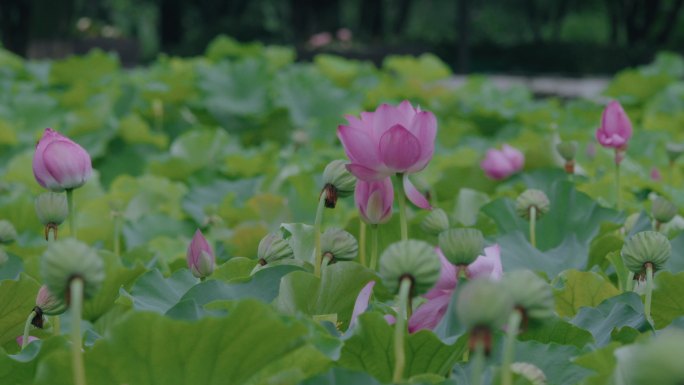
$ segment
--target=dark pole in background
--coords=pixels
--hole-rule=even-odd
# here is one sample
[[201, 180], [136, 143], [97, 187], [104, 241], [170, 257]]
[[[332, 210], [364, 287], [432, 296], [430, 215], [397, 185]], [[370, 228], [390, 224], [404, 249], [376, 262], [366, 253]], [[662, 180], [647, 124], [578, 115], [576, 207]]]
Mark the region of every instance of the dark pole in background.
[[468, 73], [470, 62], [469, 37], [470, 27], [470, 0], [458, 0], [457, 12], [458, 12], [457, 18], [458, 22], [458, 63], [457, 70], [461, 73]]

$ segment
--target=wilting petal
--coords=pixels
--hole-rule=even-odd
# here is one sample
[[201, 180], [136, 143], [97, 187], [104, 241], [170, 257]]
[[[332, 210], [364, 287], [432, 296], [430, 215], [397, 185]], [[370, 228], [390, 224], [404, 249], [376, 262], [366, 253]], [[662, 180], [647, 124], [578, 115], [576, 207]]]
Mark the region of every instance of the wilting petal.
[[372, 293], [373, 288], [376, 282], [374, 281], [370, 281], [363, 287], [356, 299], [352, 315], [350, 322], [350, 327], [352, 327], [356, 321], [359, 315], [366, 311], [369, 303], [370, 297]]
[[385, 165], [396, 172], [403, 172], [407, 170], [417, 162], [420, 158], [421, 148], [419, 140], [404, 127], [400, 125], [395, 125], [381, 136], [379, 146], [380, 158]]
[[414, 186], [408, 177], [408, 174], [404, 174], [402, 182], [406, 195], [411, 202], [417, 206], [424, 209], [430, 209], [432, 208], [429, 202], [425, 196]]
[[484, 248], [485, 256], [480, 256], [472, 263], [467, 267], [466, 272], [469, 278], [487, 278], [497, 280], [501, 279], [503, 273], [502, 264], [500, 256], [500, 248], [498, 244], [488, 247]]
[[442, 295], [429, 300], [418, 308], [413, 314], [409, 320], [408, 325], [409, 332], [412, 333], [422, 329], [434, 329], [442, 319], [448, 308], [452, 293]]
[[441, 265], [440, 276], [437, 282], [429, 292], [425, 296], [426, 298], [431, 299], [450, 293], [456, 289], [457, 284], [456, 267], [447, 260], [439, 248], [436, 249]]

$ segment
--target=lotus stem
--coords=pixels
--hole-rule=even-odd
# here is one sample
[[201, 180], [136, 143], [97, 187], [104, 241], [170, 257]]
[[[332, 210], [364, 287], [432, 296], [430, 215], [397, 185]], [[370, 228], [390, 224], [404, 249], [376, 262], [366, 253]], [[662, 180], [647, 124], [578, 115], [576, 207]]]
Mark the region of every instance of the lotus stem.
[[405, 352], [405, 346], [404, 346], [406, 330], [407, 310], [412, 282], [410, 278], [406, 276], [401, 279], [399, 291], [399, 311], [395, 326], [394, 346], [395, 354], [395, 365], [393, 375], [393, 382], [398, 383], [402, 382], [403, 378], [406, 361]]
[[361, 266], [368, 267], [366, 259], [366, 224], [361, 218], [359, 221], [359, 259]]
[[484, 342], [480, 339], [478, 339], [475, 344], [472, 367], [471, 368], [471, 378], [470, 385], [481, 385], [482, 383], [483, 374], [485, 367], [485, 349]]
[[314, 225], [314, 273], [316, 277], [320, 277], [321, 273], [322, 256], [321, 253], [321, 232], [322, 218], [324, 209], [325, 201], [325, 194], [321, 193], [319, 198], [319, 202], [317, 208]]
[[530, 238], [530, 242], [533, 247], [536, 248], [536, 220], [537, 210], [535, 206], [531, 206], [529, 210], [530, 212], [529, 232]]
[[378, 224], [372, 224], [370, 229], [371, 235], [371, 252], [370, 269], [375, 271], [377, 267], [378, 257]]
[[33, 319], [36, 315], [36, 311], [32, 311], [29, 315], [25, 323], [24, 329], [23, 332], [21, 349], [23, 350], [28, 344], [29, 342], [29, 335], [31, 323]]
[[71, 234], [74, 239], [77, 239], [76, 219], [75, 214], [75, 206], [73, 196], [73, 189], [66, 189], [67, 202], [69, 211], [69, 223]]
[[654, 326], [654, 322], [651, 316], [651, 308], [653, 285], [654, 274], [653, 269], [653, 264], [649, 262], [645, 263], [646, 271], [646, 293], [645, 304], [644, 309], [645, 317], [650, 324]]
[[522, 319], [522, 315], [519, 310], [516, 309], [512, 311], [507, 324], [507, 333], [504, 351], [504, 355], [502, 365], [502, 385], [513, 385], [513, 378], [511, 370], [511, 364], [513, 363], [514, 355], [514, 345], [519, 331], [520, 323]]
[[71, 323], [72, 355], [72, 367], [75, 385], [86, 385], [86, 381], [83, 357], [82, 352], [82, 338], [80, 326], [82, 309], [84, 282], [81, 277], [74, 277], [70, 282], [70, 305], [72, 318]]
[[408, 231], [406, 213], [407, 210], [406, 205], [406, 200], [405, 191], [403, 185], [403, 178], [402, 174], [397, 174], [396, 178], [398, 182], [397, 194], [397, 198], [399, 206], [400, 223], [401, 233], [401, 240], [404, 241], [408, 240]]

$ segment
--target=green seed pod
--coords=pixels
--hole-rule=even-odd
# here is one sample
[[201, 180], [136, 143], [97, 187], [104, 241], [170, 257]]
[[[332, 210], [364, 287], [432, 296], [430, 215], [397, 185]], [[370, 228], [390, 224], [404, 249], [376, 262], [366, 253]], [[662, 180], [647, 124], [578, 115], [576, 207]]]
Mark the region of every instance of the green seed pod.
[[523, 362], [518, 362], [511, 364], [511, 371], [523, 377], [527, 380], [533, 385], [546, 385], [547, 381], [546, 377], [544, 373], [541, 369], [534, 365], [529, 363]]
[[57, 315], [61, 314], [65, 312], [67, 308], [65, 301], [61, 298], [54, 295], [50, 292], [46, 285], [42, 285], [39, 291], [36, 298], [36, 306], [39, 307], [42, 314], [49, 315]]
[[467, 265], [475, 261], [477, 257], [483, 254], [484, 246], [484, 238], [480, 230], [471, 228], [460, 228], [456, 229], [451, 229], [444, 231], [439, 234], [438, 241], [439, 246], [446, 259], [455, 265]]
[[684, 365], [682, 365], [682, 357], [684, 357], [684, 330], [669, 328], [660, 332], [656, 337], [649, 339], [644, 343], [631, 344], [615, 351], [617, 362], [615, 373], [616, 385], [679, 385], [684, 384]]
[[514, 307], [522, 310], [526, 319], [534, 321], [539, 321], [553, 316], [554, 312], [554, 298], [551, 286], [543, 279], [531, 271], [527, 270], [516, 270], [508, 273], [504, 276], [503, 283], [504, 288], [510, 295], [514, 303]]
[[97, 291], [105, 278], [104, 265], [102, 260], [93, 249], [82, 243], [71, 238], [52, 242], [43, 255], [41, 261], [41, 275], [50, 292], [59, 298], [63, 298], [68, 301], [66, 297], [71, 280], [77, 276], [84, 281], [84, 299], [91, 298]]
[[0, 220], [0, 244], [8, 244], [13, 242], [17, 238], [17, 234], [16, 230], [12, 224], [12, 223], [6, 220]]
[[280, 260], [294, 257], [293, 251], [289, 242], [284, 239], [281, 231], [275, 231], [266, 235], [259, 243], [257, 254], [260, 266]]
[[449, 219], [446, 213], [443, 209], [439, 208], [433, 208], [429, 213], [423, 220], [420, 225], [423, 231], [431, 235], [438, 236], [442, 232], [449, 229]]
[[658, 196], [652, 203], [651, 209], [653, 217], [656, 221], [662, 224], [670, 222], [676, 215], [678, 211], [676, 206], [671, 202], [665, 198]]
[[323, 178], [324, 188], [322, 193], [326, 194], [325, 203], [326, 207], [330, 208], [334, 208], [338, 198], [344, 198], [354, 193], [356, 183], [356, 179], [346, 168], [346, 161], [342, 160], [334, 160], [327, 165], [323, 173]]
[[479, 327], [486, 328], [492, 330], [501, 328], [506, 322], [513, 308], [513, 302], [511, 297], [501, 283], [487, 279], [481, 278], [468, 281], [461, 290], [457, 299], [455, 308], [456, 314], [461, 323], [470, 330]]
[[321, 251], [323, 255], [329, 254], [334, 260], [351, 260], [357, 257], [359, 247], [356, 239], [353, 235], [346, 231], [338, 228], [328, 228], [321, 236]]
[[670, 142], [666, 144], [666, 152], [670, 162], [673, 163], [684, 153], [684, 145], [679, 143], [674, 143]]
[[566, 162], [574, 160], [576, 155], [577, 149], [577, 141], [564, 141], [556, 144], [556, 149], [560, 155]]
[[662, 269], [669, 258], [671, 253], [671, 244], [667, 237], [660, 233], [653, 231], [643, 231], [634, 235], [626, 240], [621, 250], [621, 255], [626, 266], [629, 270], [640, 276], [645, 273], [645, 263], [652, 263], [654, 271]]
[[62, 193], [47, 192], [39, 195], [35, 201], [35, 207], [37, 215], [43, 225], [61, 225], [69, 215], [66, 195]]
[[530, 219], [531, 206], [536, 208], [536, 219], [540, 219], [545, 214], [549, 211], [550, 205], [549, 199], [543, 191], [535, 189], [528, 189], [519, 196], [516, 200], [516, 206], [515, 204], [516, 211], [519, 216], [528, 220]]
[[379, 273], [385, 285], [391, 292], [397, 293], [401, 279], [405, 277], [410, 277], [413, 282], [411, 295], [416, 296], [426, 293], [437, 281], [440, 275], [441, 265], [439, 258], [434, 248], [424, 241], [410, 240], [392, 243], [381, 255], [380, 260]]

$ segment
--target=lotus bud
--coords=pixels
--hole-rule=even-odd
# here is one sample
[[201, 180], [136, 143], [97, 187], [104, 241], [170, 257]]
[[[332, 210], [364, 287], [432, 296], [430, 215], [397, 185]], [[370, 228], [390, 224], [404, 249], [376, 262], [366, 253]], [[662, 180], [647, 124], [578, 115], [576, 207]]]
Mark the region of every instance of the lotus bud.
[[421, 223], [421, 228], [427, 233], [432, 235], [437, 236], [442, 232], [449, 229], [449, 219], [446, 213], [443, 209], [437, 208], [433, 208], [429, 213], [423, 220]]
[[556, 149], [562, 158], [567, 162], [574, 160], [576, 155], [577, 149], [577, 141], [562, 141], [556, 145]]
[[344, 198], [354, 193], [356, 182], [356, 178], [346, 169], [346, 161], [342, 160], [334, 160], [325, 167], [323, 174], [323, 179], [324, 187], [322, 193], [325, 194], [325, 206], [329, 208], [335, 208], [338, 197], [340, 198]]
[[14, 242], [17, 237], [17, 233], [12, 223], [6, 220], [0, 220], [0, 244], [8, 244]]
[[507, 273], [504, 277], [503, 284], [505, 291], [509, 294], [513, 301], [514, 307], [522, 313], [522, 321], [523, 329], [525, 329], [529, 321], [540, 321], [552, 317], [554, 313], [554, 298], [551, 286], [543, 279], [536, 274], [528, 270], [518, 270]]
[[213, 273], [215, 266], [215, 257], [211, 247], [198, 228], [192, 239], [187, 251], [186, 258], [188, 266], [194, 276], [198, 278], [205, 278]]
[[523, 362], [518, 362], [511, 364], [511, 371], [525, 378], [530, 384], [535, 385], [546, 385], [547, 381], [546, 377], [544, 373], [541, 369], [534, 365], [529, 363]]
[[55, 297], [63, 299], [68, 302], [67, 294], [71, 280], [78, 277], [83, 280], [84, 289], [83, 294], [85, 299], [93, 297], [100, 287], [105, 277], [104, 265], [102, 260], [95, 251], [85, 244], [71, 238], [50, 243], [41, 260], [41, 274], [48, 289]]
[[672, 165], [684, 152], [684, 145], [679, 143], [667, 143], [666, 146], [666, 152], [669, 160]]
[[634, 272], [637, 277], [643, 277], [646, 270], [646, 264], [651, 264], [654, 271], [662, 269], [669, 258], [671, 253], [671, 246], [670, 242], [666, 236], [658, 232], [652, 231], [643, 231], [634, 235], [626, 240], [621, 250], [621, 255], [626, 266], [630, 271]]
[[331, 263], [337, 260], [353, 260], [358, 254], [358, 243], [355, 237], [347, 231], [337, 228], [329, 228], [321, 235], [321, 251], [324, 258], [327, 256], [331, 259]]
[[268, 234], [260, 241], [257, 254], [259, 263], [261, 266], [280, 260], [294, 257], [293, 251], [289, 242], [284, 239], [281, 231], [275, 231]]
[[652, 203], [651, 211], [654, 218], [658, 224], [662, 224], [670, 222], [677, 214], [678, 210], [676, 206], [671, 202], [665, 198], [658, 196]]
[[35, 203], [36, 214], [41, 222], [45, 227], [45, 237], [48, 239], [49, 230], [53, 230], [56, 238], [57, 234], [58, 226], [64, 222], [68, 216], [68, 205], [66, 195], [61, 193], [48, 192], [40, 195], [36, 198]]
[[470, 228], [459, 228], [457, 229], [451, 229], [441, 232], [438, 237], [438, 243], [440, 248], [446, 259], [454, 265], [459, 266], [468, 265], [475, 261], [477, 257], [483, 254], [484, 246], [484, 238], [481, 230]]
[[684, 331], [674, 328], [668, 328], [661, 331], [653, 338], [649, 339], [644, 343], [632, 344], [619, 349], [614, 352], [617, 362], [615, 376], [615, 385], [677, 385], [684, 384], [684, 365], [682, 365], [682, 357], [684, 357]]
[[42, 285], [36, 297], [36, 305], [33, 310], [36, 314], [30, 323], [39, 328], [43, 328], [43, 315], [49, 315], [49, 316], [62, 314], [67, 310], [67, 304], [63, 299], [55, 296], [50, 292], [46, 285]]
[[379, 273], [385, 285], [390, 291], [394, 293], [398, 292], [401, 280], [408, 277], [412, 280], [412, 286], [411, 295], [416, 296], [426, 293], [436, 283], [440, 276], [441, 264], [438, 255], [433, 247], [424, 241], [410, 240], [405, 241], [395, 242], [385, 249], [380, 258], [380, 262]]
[[519, 196], [516, 200], [516, 206], [515, 204], [516, 211], [519, 216], [528, 220], [530, 219], [531, 208], [535, 206], [535, 219], [539, 219], [549, 211], [550, 205], [549, 199], [543, 191], [535, 189], [528, 189]]
[[92, 174], [91, 158], [85, 149], [73, 141], [50, 128], [46, 128], [36, 147], [33, 159], [33, 171], [36, 181], [46, 189], [56, 192], [77, 188], [85, 184]]

